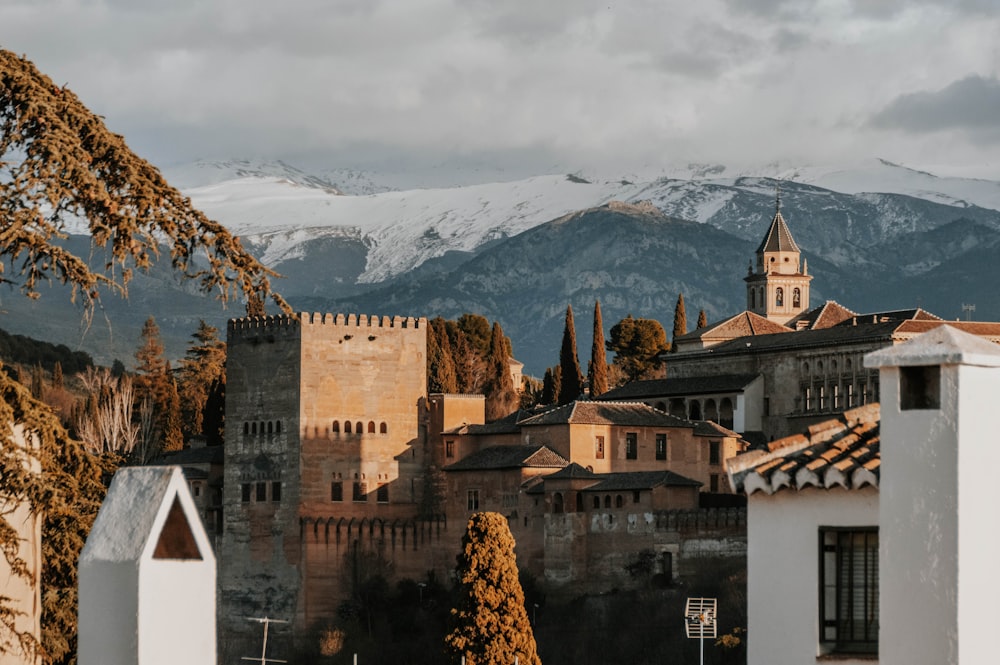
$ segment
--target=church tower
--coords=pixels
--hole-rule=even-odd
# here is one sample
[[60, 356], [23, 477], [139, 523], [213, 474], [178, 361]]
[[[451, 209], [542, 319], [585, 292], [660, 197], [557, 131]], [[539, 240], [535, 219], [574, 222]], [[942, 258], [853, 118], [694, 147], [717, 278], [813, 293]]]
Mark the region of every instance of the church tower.
[[809, 309], [809, 284], [812, 278], [807, 273], [807, 267], [804, 260], [800, 268], [800, 252], [781, 213], [780, 188], [776, 195], [776, 210], [767, 233], [756, 252], [756, 270], [751, 263], [745, 280], [747, 284], [747, 309], [777, 323], [785, 324]]

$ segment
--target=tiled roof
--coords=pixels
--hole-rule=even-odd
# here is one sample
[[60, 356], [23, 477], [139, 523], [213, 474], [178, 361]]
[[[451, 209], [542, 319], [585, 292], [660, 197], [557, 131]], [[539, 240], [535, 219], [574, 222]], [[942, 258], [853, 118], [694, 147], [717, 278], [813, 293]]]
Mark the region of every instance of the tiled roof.
[[696, 421], [693, 433], [697, 436], [713, 436], [732, 437], [739, 438], [739, 434], [720, 425], [712, 421]]
[[622, 472], [603, 474], [595, 474], [598, 480], [596, 484], [587, 487], [582, 491], [595, 492], [626, 491], [648, 489], [661, 486], [677, 486], [700, 487], [703, 483], [667, 470], [661, 471], [629, 472]]
[[841, 323], [857, 315], [858, 314], [829, 299], [823, 304], [797, 317], [790, 325], [798, 328], [817, 329], [828, 328]]
[[545, 476], [546, 479], [563, 479], [598, 478], [598, 474], [583, 467], [577, 463], [573, 462], [554, 473]]
[[775, 214], [768, 231], [765, 237], [758, 248], [757, 253], [782, 251], [789, 252], [800, 252], [779, 210]]
[[758, 378], [759, 374], [728, 374], [717, 376], [657, 379], [634, 381], [609, 391], [596, 398], [601, 401], [612, 400], [633, 400], [652, 397], [659, 397], [736, 392], [741, 392]]
[[913, 336], [927, 332], [945, 324], [957, 329], [977, 336], [989, 338], [995, 341], [1000, 340], [1000, 323], [992, 322], [948, 321], [919, 319], [920, 320], [907, 320], [900, 324], [896, 331], [898, 336]]
[[700, 339], [722, 338], [729, 339], [743, 336], [793, 332], [792, 328], [777, 323], [750, 311], [743, 311], [724, 320], [710, 324], [705, 327], [679, 337], [674, 340], [682, 342]]
[[477, 451], [448, 466], [444, 467], [444, 471], [488, 470], [507, 469], [529, 467], [546, 467], [563, 468], [570, 462], [546, 446], [542, 445], [519, 446], [494, 446]]
[[668, 414], [640, 402], [575, 401], [520, 422], [521, 427], [544, 425], [571, 424], [616, 425], [663, 427], [693, 426], [691, 422]]
[[707, 349], [677, 355], [677, 359], [701, 357], [705, 355], [737, 354], [788, 349], [793, 348], [826, 347], [831, 345], [847, 343], [860, 343], [870, 341], [887, 344], [891, 341], [896, 328], [900, 326], [900, 321], [888, 321], [877, 323], [864, 323], [859, 316], [856, 326], [848, 322], [829, 328], [797, 331], [793, 334], [773, 334], [739, 338], [728, 341]]
[[727, 469], [733, 487], [749, 495], [756, 491], [772, 494], [782, 489], [800, 489], [810, 486], [821, 488], [840, 486], [848, 489], [879, 485], [880, 467], [879, 404], [871, 404], [848, 411], [833, 419], [811, 426], [805, 433], [794, 435], [769, 443], [766, 450], [749, 452], [726, 461]]

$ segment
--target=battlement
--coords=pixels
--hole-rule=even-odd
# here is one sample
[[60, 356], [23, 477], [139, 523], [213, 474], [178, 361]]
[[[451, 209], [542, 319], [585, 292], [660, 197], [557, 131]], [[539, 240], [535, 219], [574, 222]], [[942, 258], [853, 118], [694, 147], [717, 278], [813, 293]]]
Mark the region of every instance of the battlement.
[[287, 314], [271, 316], [234, 318], [228, 321], [227, 332], [229, 340], [245, 339], [252, 341], [257, 340], [262, 335], [267, 335], [273, 339], [281, 337], [290, 337], [299, 332], [303, 326], [326, 326], [344, 328], [369, 329], [402, 329], [413, 330], [426, 329], [428, 320], [424, 317], [382, 316], [377, 315], [316, 313], [303, 312], [296, 314]]

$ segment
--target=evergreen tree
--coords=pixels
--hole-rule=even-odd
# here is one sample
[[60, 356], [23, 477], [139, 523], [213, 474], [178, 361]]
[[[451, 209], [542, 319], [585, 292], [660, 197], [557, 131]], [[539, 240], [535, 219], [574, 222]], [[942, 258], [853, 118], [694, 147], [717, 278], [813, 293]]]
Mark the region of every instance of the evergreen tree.
[[590, 364], [588, 369], [590, 390], [590, 397], [594, 398], [608, 391], [608, 373], [602, 317], [599, 301], [596, 301], [594, 310], [592, 350]]
[[559, 404], [566, 404], [579, 398], [583, 391], [583, 379], [578, 358], [573, 314], [571, 305], [569, 305], [566, 312], [565, 323], [560, 355], [561, 382], [557, 400]]
[[444, 642], [452, 662], [457, 665], [464, 656], [466, 665], [509, 665], [515, 661], [524, 665], [541, 665], [525, 605], [523, 590], [519, 581], [514, 549], [515, 542], [504, 516], [493, 512], [474, 513], [469, 521], [457, 567], [458, 601], [450, 616], [451, 629]]
[[32, 397], [41, 401], [44, 397], [44, 372], [42, 366], [39, 364], [35, 364], [32, 369], [31, 376], [30, 389]]
[[666, 334], [661, 324], [653, 319], [635, 319], [630, 315], [611, 328], [607, 349], [616, 353], [613, 362], [621, 371], [626, 381], [631, 381], [649, 378], [653, 378], [662, 366], [662, 354], [669, 349], [666, 339]]
[[169, 362], [166, 362], [166, 370], [164, 399], [161, 407], [163, 411], [161, 416], [162, 430], [162, 437], [161, 452], [167, 452], [177, 451], [183, 448], [184, 439], [181, 422], [181, 406], [177, 385], [172, 373]]
[[55, 361], [53, 368], [52, 379], [51, 384], [53, 389], [60, 390], [64, 388], [64, 377], [61, 362]]
[[700, 309], [697, 321], [697, 329], [701, 329], [707, 327], [707, 319], [706, 314], [704, 309]]
[[488, 376], [485, 393], [486, 401], [486, 420], [490, 422], [506, 416], [516, 410], [518, 405], [518, 395], [514, 387], [510, 371], [510, 357], [509, 350], [510, 346], [503, 333], [499, 323], [494, 322], [492, 326], [488, 361], [489, 365]]
[[[687, 333], [687, 326], [685, 306], [683, 295], [681, 292], [678, 296], [674, 314], [672, 339], [675, 345], [678, 337], [682, 336]], [[674, 346], [673, 350], [677, 350]]]
[[543, 377], [542, 387], [539, 399], [539, 403], [543, 405], [553, 405], [558, 397], [559, 389], [559, 366], [547, 368]]
[[428, 393], [458, 393], [458, 380], [445, 320], [439, 316], [429, 322], [427, 333], [428, 389]]
[[[180, 411], [183, 424], [182, 431], [188, 436], [209, 435], [204, 425], [210, 392], [225, 382], [226, 345], [217, 336], [217, 329], [200, 319], [198, 329], [191, 335], [194, 341], [180, 362], [179, 373]], [[213, 422], [219, 422], [219, 416], [213, 416]]]
[[137, 362], [137, 372], [135, 381], [136, 403], [149, 400], [152, 410], [152, 441], [144, 443], [139, 449], [155, 454], [160, 451], [179, 450], [183, 445], [183, 438], [180, 428], [180, 404], [175, 383], [170, 371], [169, 364], [164, 357], [164, 348], [160, 338], [159, 330], [154, 317], [149, 317], [145, 323], [141, 335], [142, 342], [135, 355]]
[[491, 327], [489, 321], [483, 316], [477, 314], [465, 313], [456, 322], [458, 329], [462, 331], [472, 350], [482, 358], [487, 357], [490, 351], [491, 335]]

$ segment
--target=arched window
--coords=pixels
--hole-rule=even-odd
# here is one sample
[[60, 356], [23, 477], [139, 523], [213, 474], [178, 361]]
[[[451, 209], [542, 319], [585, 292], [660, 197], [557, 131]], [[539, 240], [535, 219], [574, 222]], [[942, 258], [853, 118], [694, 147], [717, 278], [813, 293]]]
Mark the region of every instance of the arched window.
[[784, 292], [782, 287], [777, 287], [775, 293], [775, 307], [782, 307], [784, 302]]
[[604, 507], [607, 508], [611, 508], [611, 499], [610, 495], [605, 495], [604, 500]]
[[257, 435], [257, 424], [255, 421], [251, 426], [251, 434]]
[[752, 288], [750, 290], [750, 308], [755, 310], [756, 306], [756, 290]]
[[688, 418], [691, 420], [702, 420], [702, 416], [701, 407], [700, 403], [696, 400], [692, 400], [689, 405], [689, 413]]
[[364, 427], [362, 422], [358, 421], [356, 424], [355, 433], [360, 434], [364, 433]]
[[564, 512], [564, 508], [563, 495], [557, 492], [553, 496], [553, 513], [560, 514]]
[[376, 430], [376, 426], [374, 421], [369, 421], [368, 426], [368, 433], [374, 434]]
[[387, 432], [387, 425], [385, 422], [381, 422], [380, 425], [380, 433], [382, 434], [386, 434]]
[[801, 308], [801, 292], [799, 288], [794, 288], [792, 296], [792, 303], [794, 308]]
[[243, 430], [244, 435], [248, 435], [250, 432], [250, 424], [244, 421], [244, 425]]
[[267, 424], [267, 433], [269, 434], [273, 434], [273, 421], [268, 421]]
[[622, 508], [623, 506], [623, 499], [622, 495], [616, 495], [615, 502], [616, 509], [617, 508]]
[[339, 433], [340, 431], [340, 426], [339, 421], [334, 420], [336, 421], [333, 421], [331, 431], [334, 433]]
[[279, 419], [275, 424], [275, 432], [278, 434], [282, 433], [281, 432], [281, 422]]
[[595, 495], [593, 498], [593, 508], [595, 509], [599, 509], [601, 505], [601, 502], [600, 497]]
[[265, 432], [265, 423], [260, 421], [259, 426], [259, 431], [262, 436]]
[[344, 432], [348, 434], [352, 434], [352, 426], [350, 421], [345, 421], [344, 426]]
[[575, 499], [576, 508], [576, 512], [584, 512], [584, 504], [583, 495], [577, 491]]

